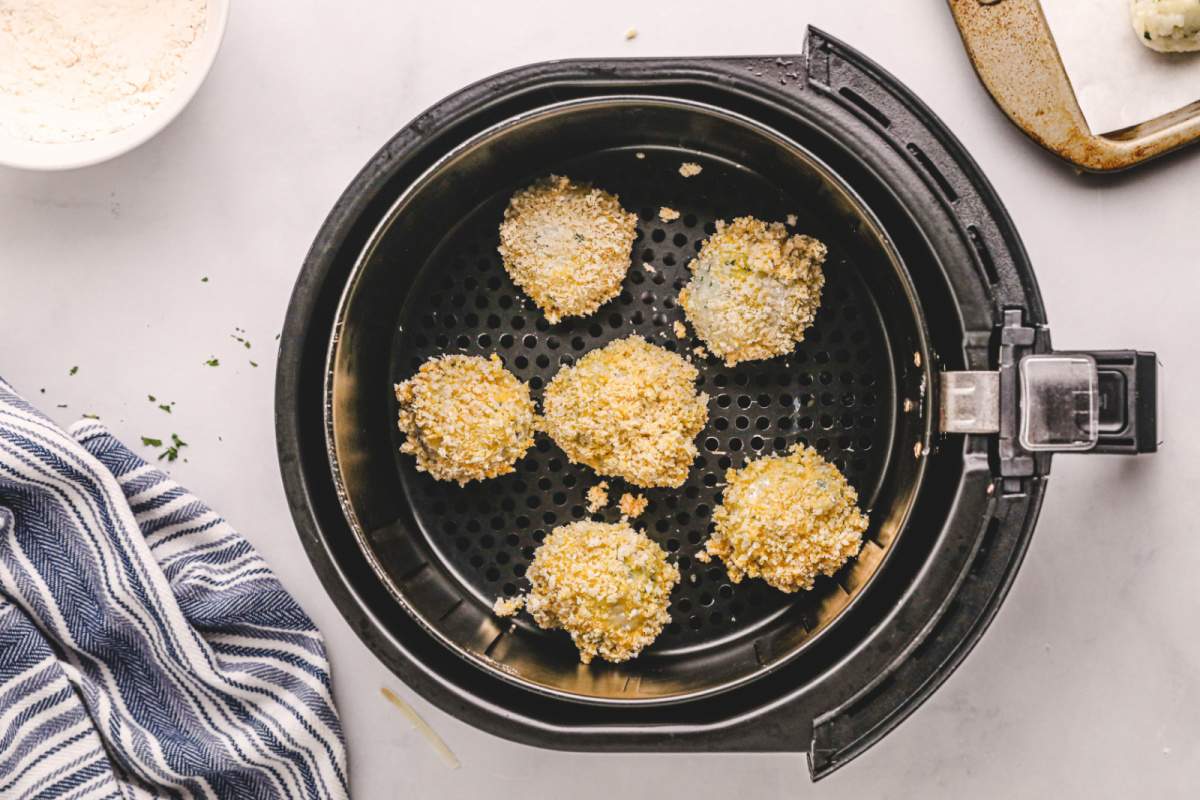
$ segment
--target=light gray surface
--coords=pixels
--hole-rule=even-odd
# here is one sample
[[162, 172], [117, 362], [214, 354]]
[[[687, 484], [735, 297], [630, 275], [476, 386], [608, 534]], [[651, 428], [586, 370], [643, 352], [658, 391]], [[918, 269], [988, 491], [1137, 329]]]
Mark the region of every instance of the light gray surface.
[[[1192, 796], [1200, 779], [1200, 648], [1197, 638], [1197, 430], [1189, 415], [1197, 388], [1195, 204], [1200, 149], [1119, 178], [1080, 177], [1025, 140], [1000, 116], [970, 70], [948, 12], [941, 2], [740, 2], [705, 15], [694, 2], [556, 4], [551, 12], [531, 2], [260, 2], [235, 2], [224, 50], [194, 104], [158, 139], [113, 163], [62, 175], [0, 171], [0, 373], [60, 422], [96, 412], [126, 441], [178, 432], [191, 445], [173, 474], [224, 513], [261, 550], [327, 635], [358, 798], [701, 798], [736, 793], [759, 797], [881, 797]], [[1168, 367], [1167, 450], [1150, 459], [1059, 457], [1036, 537], [1011, 594], [985, 639], [935, 696], [881, 744], [824, 783], [808, 785], [801, 756], [629, 756], [561, 754], [515, 745], [471, 729], [417, 698], [366, 651], [326, 598], [298, 543], [284, 500], [274, 456], [272, 394], [274, 342], [297, 269], [320, 222], [355, 171], [391, 134], [427, 105], [465, 84], [520, 63], [554, 57], [797, 52], [810, 21], [864, 50], [913, 88], [963, 140], [1005, 199], [1034, 260], [1058, 346], [1155, 348]], [[378, 692], [383, 685], [397, 690], [440, 732], [463, 765], [453, 772]], [[169, 417], [145, 400], [148, 392], [178, 404]], [[229, 337], [239, 326], [254, 346], [248, 352]]]

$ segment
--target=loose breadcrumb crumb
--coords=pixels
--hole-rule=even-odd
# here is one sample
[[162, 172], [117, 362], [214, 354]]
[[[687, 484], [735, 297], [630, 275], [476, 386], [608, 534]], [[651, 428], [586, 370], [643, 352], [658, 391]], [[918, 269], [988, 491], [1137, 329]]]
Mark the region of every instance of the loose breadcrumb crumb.
[[727, 471], [722, 502], [714, 512], [715, 531], [706, 544], [706, 553], [722, 558], [732, 582], [738, 583], [745, 577], [761, 577], [770, 585], [786, 593], [810, 589], [817, 575], [832, 575], [860, 549], [869, 518], [857, 508], [857, 494], [837, 468], [825, 460], [812, 448], [795, 445], [788, 454], [764, 457]]
[[693, 162], [683, 162], [679, 168], [679, 174], [684, 177], [692, 177], [701, 173], [703, 168], [700, 164]]
[[630, 28], [625, 32], [624, 37], [627, 41], [632, 40], [636, 38], [638, 34], [637, 30], [633, 28]]
[[664, 206], [659, 209], [659, 217], [662, 221], [667, 222], [673, 221], [680, 218], [680, 212], [672, 208]]
[[635, 157], [640, 160], [645, 159], [645, 153], [639, 151], [635, 153]]
[[[653, 541], [627, 524], [609, 524], [584, 520], [555, 528], [536, 551], [526, 574], [532, 588], [523, 599], [525, 607], [541, 628], [567, 630], [579, 651], [580, 661], [587, 664], [597, 655], [610, 662], [622, 662], [635, 657], [657, 637], [669, 620], [669, 595], [681, 578], [677, 567], [667, 561], [667, 553]], [[497, 600], [497, 610], [509, 610], [511, 603]]]
[[631, 251], [636, 232], [637, 217], [620, 206], [618, 197], [586, 184], [576, 184], [565, 177], [553, 175], [513, 194], [505, 210], [498, 248], [507, 272], [544, 312], [548, 321], [553, 324], [568, 316], [588, 315], [617, 295], [631, 262]]
[[621, 513], [623, 518], [633, 519], [641, 515], [647, 507], [649, 502], [647, 498], [643, 495], [634, 495], [628, 492], [622, 494], [618, 502], [618, 508]]
[[742, 361], [770, 358], [788, 353], [803, 339], [806, 329], [812, 324], [819, 306], [824, 282], [822, 266], [828, 252], [824, 244], [809, 236], [789, 234], [782, 223], [769, 224], [752, 217], [740, 217], [728, 225], [718, 221], [716, 230], [705, 242], [696, 258], [687, 265], [693, 277], [679, 293], [679, 303], [699, 338], [730, 367]]
[[676, 337], [683, 340], [687, 335], [686, 326], [681, 321], [677, 320], [673, 322], [673, 330]]
[[695, 553], [693, 557], [697, 561], [703, 563], [711, 563], [712, 558], [706, 550], [700, 550]]
[[707, 421], [708, 395], [696, 392], [697, 369], [680, 356], [635, 335], [614, 342], [584, 355], [575, 365], [561, 369], [545, 388], [540, 428], [549, 434], [573, 462], [588, 465], [602, 475], [619, 476], [641, 487], [677, 487], [685, 481], [689, 469], [698, 452], [694, 440]]
[[791, 227], [795, 227], [798, 223], [798, 218], [796, 214], [792, 213], [786, 216], [787, 225]]
[[693, 348], [692, 353], [700, 358], [705, 359], [709, 356], [708, 351], [701, 345]]
[[498, 597], [493, 606], [493, 611], [497, 616], [506, 617], [515, 615], [525, 604], [525, 596], [518, 596], [509, 598], [503, 597]]
[[657, 271], [651, 264], [643, 262], [643, 267], [645, 271], [652, 274]]
[[534, 407], [527, 386], [505, 369], [495, 353], [489, 358], [456, 354], [427, 360], [413, 377], [395, 386], [395, 395], [399, 405], [398, 427], [407, 435], [400, 452], [415, 456], [417, 470], [427, 472], [438, 480], [457, 481], [461, 486], [469, 481], [495, 477], [512, 472], [516, 461], [533, 445]]
[[586, 496], [588, 504], [587, 509], [589, 513], [595, 513], [606, 506], [609, 501], [608, 491], [609, 485], [607, 481], [603, 481], [598, 484], [593, 486], [587, 491]]

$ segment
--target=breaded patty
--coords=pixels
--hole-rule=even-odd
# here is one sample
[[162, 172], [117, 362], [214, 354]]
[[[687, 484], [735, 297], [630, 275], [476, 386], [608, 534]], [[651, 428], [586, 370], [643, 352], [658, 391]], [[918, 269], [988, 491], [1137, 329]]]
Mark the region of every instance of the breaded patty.
[[525, 597], [497, 599], [495, 613], [509, 617], [523, 604], [541, 628], [565, 630], [571, 635], [583, 664], [598, 656], [612, 663], [634, 658], [657, 637], [669, 620], [669, 595], [680, 579], [679, 569], [666, 561], [667, 553], [652, 540], [625, 524], [610, 524], [588, 521], [579, 521], [555, 528], [537, 549], [526, 574], [532, 587]]
[[727, 471], [723, 500], [714, 512], [715, 530], [706, 545], [706, 552], [723, 560], [731, 580], [736, 584], [746, 577], [761, 577], [770, 585], [785, 592], [810, 589], [817, 575], [831, 575], [858, 552], [869, 519], [857, 506], [857, 494], [838, 469], [811, 448], [795, 444], [787, 455], [764, 457]]
[[539, 425], [559, 445], [573, 462], [585, 464], [603, 475], [620, 477], [640, 487], [675, 487], [682, 484], [697, 453], [694, 440], [707, 421], [708, 395], [696, 392], [697, 369], [682, 358], [635, 335], [612, 342], [583, 356], [574, 366], [563, 368], [547, 385], [543, 399], [543, 415]]
[[400, 450], [416, 458], [418, 470], [425, 471], [437, 479], [465, 483], [506, 474], [513, 471], [515, 462], [533, 445], [534, 407], [527, 387], [503, 366], [497, 355], [489, 357], [453, 355], [427, 360], [413, 377], [395, 386], [395, 395], [399, 405], [398, 426], [408, 436]]
[[823, 243], [806, 235], [789, 235], [783, 223], [767, 223], [752, 217], [739, 217], [728, 225], [718, 221], [716, 232], [707, 239], [695, 259], [690, 262], [691, 280], [679, 293], [679, 303], [696, 332], [710, 350], [731, 366], [742, 361], [770, 358], [790, 352], [803, 339], [805, 330], [812, 324], [819, 306], [824, 279], [822, 266], [828, 251]]
[[551, 323], [557, 323], [562, 317], [588, 315], [619, 293], [621, 284], [630, 265], [632, 245], [636, 234], [636, 214], [623, 210], [616, 196], [584, 184], [576, 184], [564, 177], [552, 176], [514, 194], [508, 203], [500, 229], [500, 252], [505, 268], [516, 284], [530, 296]]

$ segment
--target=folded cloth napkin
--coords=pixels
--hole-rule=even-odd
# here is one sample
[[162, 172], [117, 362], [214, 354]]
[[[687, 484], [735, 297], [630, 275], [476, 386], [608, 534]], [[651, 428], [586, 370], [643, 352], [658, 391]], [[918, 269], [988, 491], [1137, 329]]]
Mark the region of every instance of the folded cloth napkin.
[[328, 662], [320, 633], [252, 547], [212, 510], [129, 450], [98, 423], [85, 420], [65, 432], [35, 410], [0, 379], [0, 798], [75, 800], [99, 798], [347, 798], [344, 740], [332, 696]]

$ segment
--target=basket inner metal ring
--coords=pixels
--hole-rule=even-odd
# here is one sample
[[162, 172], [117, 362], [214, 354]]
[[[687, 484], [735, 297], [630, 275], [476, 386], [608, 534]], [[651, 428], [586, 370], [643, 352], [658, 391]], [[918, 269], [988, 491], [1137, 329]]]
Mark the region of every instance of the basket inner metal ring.
[[[400, 197], [371, 239], [344, 295], [330, 349], [327, 416], [331, 463], [348, 519], [373, 566], [404, 609], [453, 650], [506, 681], [564, 698], [603, 703], [674, 702], [738, 686], [797, 657], [859, 597], [895, 545], [918, 489], [930, 427], [924, 396], [929, 361], [921, 312], [901, 264], [877, 221], [826, 167], [784, 137], [728, 112], [676, 99], [609, 97], [558, 104], [496, 126], [456, 149]], [[434, 480], [401, 455], [390, 386], [411, 376], [426, 358], [446, 353], [497, 354], [538, 398], [554, 372], [595, 348], [633, 333], [689, 358], [701, 372], [699, 389], [710, 395], [708, 424], [697, 439], [700, 453], [682, 488], [641, 490], [609, 477], [611, 505], [594, 518], [616, 521], [615, 499], [624, 491], [646, 494], [650, 508], [634, 522], [677, 560], [683, 580], [672, 596], [670, 623], [653, 646], [631, 663], [581, 665], [565, 632], [539, 630], [526, 617], [500, 621], [489, 614], [494, 598], [522, 591], [533, 551], [553, 527], [587, 516], [585, 492], [603, 478], [573, 463], [543, 434], [511, 475], [462, 487]], [[760, 455], [782, 452], [797, 441], [813, 446], [846, 474], [873, 518], [861, 555], [810, 591], [786, 596], [755, 579], [732, 584], [719, 560], [706, 564], [693, 558], [707, 537], [726, 471]], [[687, 278], [687, 263], [719, 220], [748, 214], [772, 221], [797, 215], [796, 231], [816, 235], [830, 247], [821, 309], [804, 342], [789, 356], [726, 368], [718, 359], [696, 353], [700, 340], [676, 338], [672, 323], [685, 320], [675, 298]], [[551, 324], [510, 280], [496, 251], [498, 225], [511, 192], [552, 171], [614, 191], [639, 218], [632, 265], [618, 296], [592, 315]], [[685, 179], [677, 170], [684, 160], [702, 164], [702, 173]], [[657, 214], [663, 205], [681, 212], [668, 223]]]

